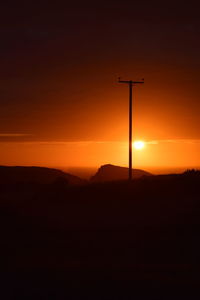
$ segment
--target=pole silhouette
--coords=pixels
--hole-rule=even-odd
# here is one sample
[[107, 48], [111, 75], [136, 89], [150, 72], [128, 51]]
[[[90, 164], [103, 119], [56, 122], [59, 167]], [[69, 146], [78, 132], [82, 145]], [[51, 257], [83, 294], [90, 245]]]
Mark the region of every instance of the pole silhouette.
[[139, 84], [144, 84], [144, 79], [143, 79], [140, 81], [131, 81], [133, 80], [126, 81], [120, 79], [120, 77], [118, 81], [119, 83], [128, 84], [129, 86], [129, 181], [133, 180], [132, 179], [132, 100], [133, 90], [133, 86]]

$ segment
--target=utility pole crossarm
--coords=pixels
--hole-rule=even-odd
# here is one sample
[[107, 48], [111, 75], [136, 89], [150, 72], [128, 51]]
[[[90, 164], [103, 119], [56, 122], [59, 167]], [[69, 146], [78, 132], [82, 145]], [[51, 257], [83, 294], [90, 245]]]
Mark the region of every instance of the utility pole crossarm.
[[126, 80], [121, 80], [119, 77], [118, 82], [119, 83], [132, 84], [132, 85], [137, 84], [144, 84], [144, 79], [143, 79], [140, 81], [136, 81], [128, 80], [130, 81]]

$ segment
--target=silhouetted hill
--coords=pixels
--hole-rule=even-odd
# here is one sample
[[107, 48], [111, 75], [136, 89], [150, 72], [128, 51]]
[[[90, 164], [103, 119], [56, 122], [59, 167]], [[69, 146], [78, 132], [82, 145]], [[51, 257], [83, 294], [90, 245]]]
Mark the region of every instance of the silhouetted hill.
[[85, 183], [86, 181], [78, 177], [64, 172], [60, 170], [56, 169], [41, 167], [31, 167], [11, 166], [0, 166], [0, 184], [4, 184], [27, 183], [52, 184], [50, 183], [65, 181], [69, 184], [72, 185], [81, 185]]
[[0, 299], [67, 299], [78, 300], [93, 299], [98, 300], [167, 299], [200, 299], [199, 291], [200, 281], [199, 277], [200, 267], [200, 172], [192, 170], [182, 174], [151, 176], [145, 176], [132, 182], [124, 181], [88, 184], [81, 186], [70, 186], [66, 189], [64, 185], [58, 187], [53, 184], [36, 185], [20, 184], [14, 190], [12, 185], [0, 186], [0, 261], [1, 265], [0, 276], [1, 284]]
[[[91, 179], [92, 182], [104, 182], [108, 181], [125, 180], [128, 178], [128, 168], [124, 167], [115, 166], [110, 164], [108, 164], [100, 167], [97, 172]], [[145, 171], [138, 169], [133, 169], [132, 171], [133, 177], [134, 179], [139, 178], [143, 176], [148, 176], [153, 175]]]

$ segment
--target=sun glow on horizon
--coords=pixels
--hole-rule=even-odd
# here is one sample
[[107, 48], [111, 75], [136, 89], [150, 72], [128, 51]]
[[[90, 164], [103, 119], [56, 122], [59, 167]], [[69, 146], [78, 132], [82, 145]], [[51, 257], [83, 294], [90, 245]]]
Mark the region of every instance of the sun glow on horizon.
[[134, 141], [133, 145], [136, 150], [140, 150], [144, 149], [145, 145], [145, 142], [143, 141]]

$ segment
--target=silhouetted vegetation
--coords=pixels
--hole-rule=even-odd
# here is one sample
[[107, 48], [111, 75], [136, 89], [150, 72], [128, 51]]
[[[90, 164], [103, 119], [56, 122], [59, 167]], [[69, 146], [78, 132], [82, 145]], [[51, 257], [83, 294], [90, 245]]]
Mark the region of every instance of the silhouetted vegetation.
[[200, 235], [200, 171], [190, 171], [180, 175], [147, 176], [132, 182], [122, 181], [106, 183], [97, 183], [81, 186], [70, 186], [62, 178], [53, 183], [9, 183], [0, 185], [1, 227], [1, 245], [0, 250], [2, 267], [1, 276], [3, 299], [52, 299], [183, 299], [184, 295], [187, 299], [196, 299], [191, 295], [191, 290], [196, 293], [199, 287]]

